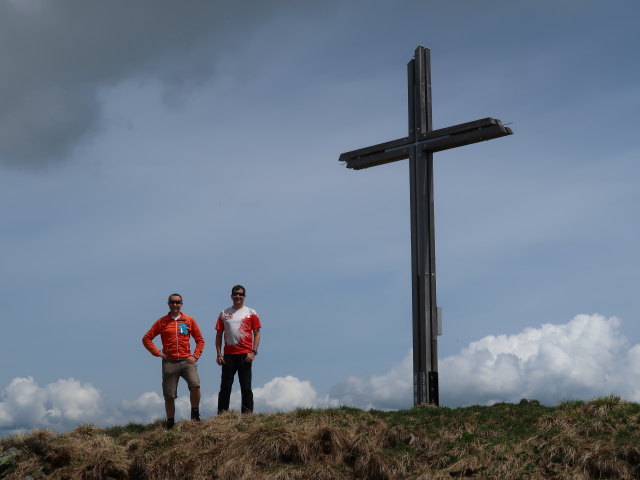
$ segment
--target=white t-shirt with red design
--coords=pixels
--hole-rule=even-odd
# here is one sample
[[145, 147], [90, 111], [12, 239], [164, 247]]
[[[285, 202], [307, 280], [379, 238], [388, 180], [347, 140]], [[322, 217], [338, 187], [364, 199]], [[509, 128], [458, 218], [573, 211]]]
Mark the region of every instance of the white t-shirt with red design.
[[215, 329], [218, 331], [223, 331], [225, 343], [224, 350], [224, 354], [235, 354], [248, 353], [253, 350], [253, 331], [261, 328], [261, 324], [257, 314], [254, 309], [244, 306], [236, 311], [232, 306], [222, 311], [218, 317]]

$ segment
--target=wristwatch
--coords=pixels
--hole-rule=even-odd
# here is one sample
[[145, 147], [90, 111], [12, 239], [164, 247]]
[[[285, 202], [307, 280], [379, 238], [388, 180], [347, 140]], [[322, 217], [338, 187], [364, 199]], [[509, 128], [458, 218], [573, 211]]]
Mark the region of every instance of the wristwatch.
[[258, 352], [258, 351], [254, 349], [253, 351], [252, 349], [253, 354], [257, 356]]

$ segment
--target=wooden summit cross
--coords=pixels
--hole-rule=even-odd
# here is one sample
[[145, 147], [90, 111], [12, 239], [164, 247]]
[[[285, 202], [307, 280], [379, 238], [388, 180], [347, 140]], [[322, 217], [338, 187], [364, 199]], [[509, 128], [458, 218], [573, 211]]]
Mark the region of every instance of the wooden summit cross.
[[412, 297], [414, 405], [429, 403], [439, 405], [437, 349], [438, 321], [438, 310], [436, 301], [435, 247], [433, 172], [433, 152], [449, 149], [512, 134], [511, 129], [504, 126], [499, 120], [488, 118], [436, 130], [432, 129], [430, 50], [418, 45], [414, 58], [408, 64], [408, 86], [409, 132], [407, 137], [341, 154], [339, 160], [346, 163], [347, 168], [358, 170], [408, 158], [410, 165], [411, 240], [412, 262]]

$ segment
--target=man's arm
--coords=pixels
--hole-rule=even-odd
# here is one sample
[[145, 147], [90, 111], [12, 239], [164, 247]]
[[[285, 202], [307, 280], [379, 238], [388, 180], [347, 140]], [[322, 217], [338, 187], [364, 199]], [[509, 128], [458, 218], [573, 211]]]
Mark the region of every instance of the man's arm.
[[224, 363], [224, 358], [222, 354], [222, 340], [223, 332], [217, 329], [216, 334], [216, 338], [215, 342], [216, 348], [216, 361], [219, 365], [223, 365]]
[[259, 351], [258, 350], [261, 338], [260, 329], [258, 329], [253, 331], [253, 350]]
[[[253, 343], [252, 350], [256, 352], [258, 351], [258, 349], [260, 342], [261, 337], [260, 333], [260, 329], [255, 329], [257, 330], [253, 330]], [[251, 352], [247, 354], [247, 361], [252, 361], [255, 359], [256, 355], [255, 353]]]
[[194, 360], [199, 359], [202, 354], [204, 348], [205, 342], [202, 334], [195, 320], [193, 320], [192, 325], [192, 336], [196, 342], [196, 346], [193, 354]]
[[156, 321], [149, 330], [142, 338], [142, 342], [144, 346], [151, 354], [155, 356], [164, 358], [164, 354], [157, 348], [153, 342], [153, 340], [159, 333], [158, 329], [158, 325], [159, 321]]

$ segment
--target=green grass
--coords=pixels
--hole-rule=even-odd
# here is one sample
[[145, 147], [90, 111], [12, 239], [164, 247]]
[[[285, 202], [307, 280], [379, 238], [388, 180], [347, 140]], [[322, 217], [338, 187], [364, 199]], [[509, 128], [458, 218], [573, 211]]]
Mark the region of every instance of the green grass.
[[133, 435], [140, 434], [150, 429], [152, 427], [149, 425], [145, 425], [137, 423], [132, 422], [124, 426], [116, 426], [105, 429], [105, 433], [110, 436], [116, 438], [122, 435], [128, 434]]

